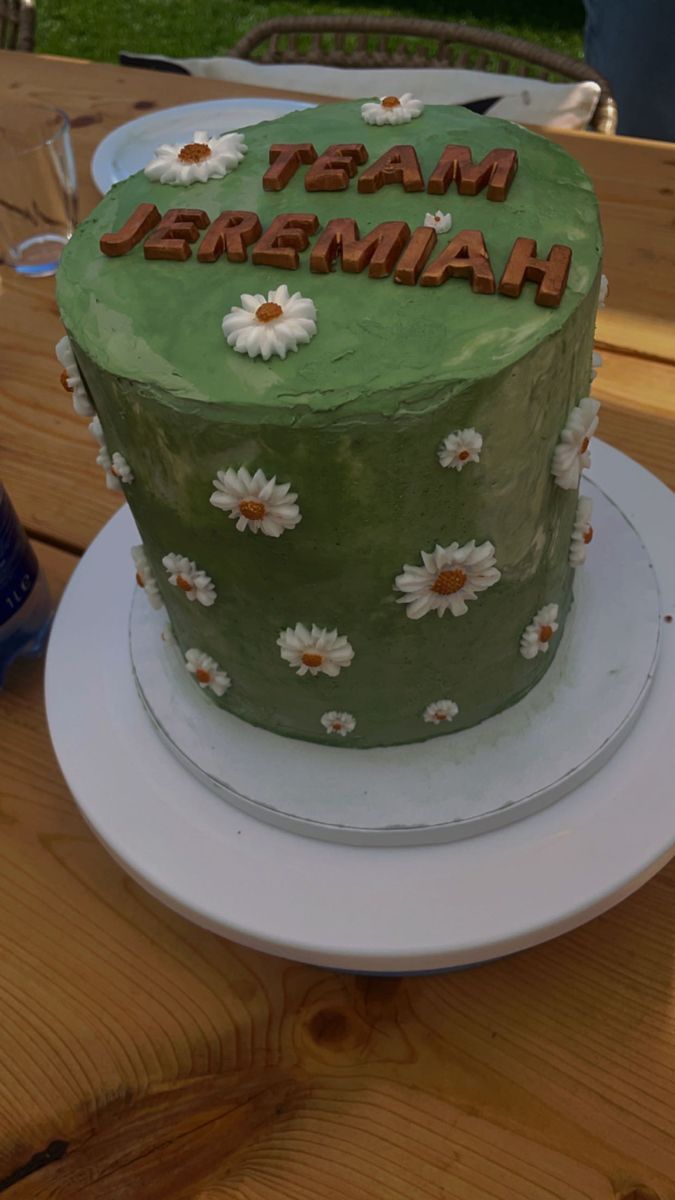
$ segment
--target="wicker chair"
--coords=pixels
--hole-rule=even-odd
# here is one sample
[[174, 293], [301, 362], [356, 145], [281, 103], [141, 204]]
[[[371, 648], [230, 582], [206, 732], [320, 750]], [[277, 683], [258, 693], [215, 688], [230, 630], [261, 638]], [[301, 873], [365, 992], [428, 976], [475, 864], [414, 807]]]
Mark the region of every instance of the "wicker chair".
[[238, 42], [232, 52], [234, 56], [263, 63], [316, 64], [328, 66], [363, 68], [398, 67], [455, 67], [523, 75], [544, 80], [592, 80], [600, 84], [601, 94], [590, 126], [600, 133], [616, 133], [617, 107], [606, 79], [586, 64], [527, 41], [476, 27], [421, 19], [356, 16], [279, 17], [258, 25]]
[[33, 51], [35, 44], [35, 0], [0, 0], [0, 49], [4, 49], [24, 51]]

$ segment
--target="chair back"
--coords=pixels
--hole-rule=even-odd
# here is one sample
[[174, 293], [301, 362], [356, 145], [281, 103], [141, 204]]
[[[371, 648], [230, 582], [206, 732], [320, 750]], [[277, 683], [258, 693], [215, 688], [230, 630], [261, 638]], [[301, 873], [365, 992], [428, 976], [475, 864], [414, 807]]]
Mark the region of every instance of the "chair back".
[[33, 51], [35, 43], [35, 0], [0, 0], [0, 49], [5, 49], [25, 51]]
[[590, 125], [598, 132], [615, 133], [617, 123], [617, 108], [608, 83], [600, 74], [583, 62], [522, 39], [484, 29], [458, 24], [404, 17], [336, 16], [285, 17], [269, 20], [257, 26], [241, 39], [232, 51], [234, 56], [263, 63], [311, 64], [355, 68], [459, 68], [519, 75], [549, 81], [596, 81], [602, 90]]

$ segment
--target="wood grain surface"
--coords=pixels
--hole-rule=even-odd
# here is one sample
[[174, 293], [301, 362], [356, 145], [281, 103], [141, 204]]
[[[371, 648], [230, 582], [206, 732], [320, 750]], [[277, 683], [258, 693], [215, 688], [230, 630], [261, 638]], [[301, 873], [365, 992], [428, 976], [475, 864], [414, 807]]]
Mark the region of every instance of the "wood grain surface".
[[[554, 942], [482, 968], [426, 978], [374, 979], [337, 974], [260, 955], [192, 926], [150, 897], [125, 875], [88, 832], [59, 773], [45, 724], [40, 663], [19, 662], [0, 698], [0, 1190], [10, 1200], [675, 1200], [675, 862], [609, 914]], [[605, 361], [594, 390], [603, 401], [603, 435], [675, 486], [675, 418], [672, 280], [658, 265], [640, 296], [631, 269], [637, 247], [655, 256], [666, 224], [675, 148], [588, 135], [565, 135], [561, 140], [586, 163], [598, 185], [605, 215], [613, 299], [598, 328]], [[51, 281], [26, 281], [0, 269], [0, 473], [31, 530], [67, 549], [36, 543], [56, 597], [90, 539], [120, 502], [104, 488], [93, 441], [58, 384], [52, 346], [60, 334]], [[148, 108], [229, 93], [221, 84], [0, 52], [0, 95], [64, 104], [76, 118], [74, 137], [85, 209], [96, 199], [87, 177], [89, 156], [104, 131]]]
[[[605, 242], [604, 269], [610, 281], [610, 299], [598, 319], [598, 343], [624, 352], [675, 364], [675, 145], [641, 139], [602, 136], [581, 132], [562, 133], [546, 130], [545, 134], [579, 160], [593, 181], [599, 199]], [[675, 389], [671, 382], [670, 399], [675, 421]]]
[[73, 413], [72, 401], [61, 386], [54, 347], [63, 332], [55, 302], [53, 279], [26, 281], [5, 267], [0, 273], [0, 475], [24, 524], [33, 534], [81, 552], [123, 499], [105, 487], [104, 473], [96, 463], [97, 444], [88, 430], [88, 420]]
[[[0, 853], [0, 1188], [12, 1200], [615, 1200], [675, 1200], [674, 863], [615, 910], [563, 938], [515, 957], [469, 971], [423, 978], [373, 979], [336, 974], [260, 955], [192, 926], [141, 891], [93, 839], [70, 799], [53, 756], [45, 726], [39, 663], [17, 665], [0, 700], [0, 759], [3, 765]], [[37, 547], [56, 593], [77, 559], [49, 547]]]

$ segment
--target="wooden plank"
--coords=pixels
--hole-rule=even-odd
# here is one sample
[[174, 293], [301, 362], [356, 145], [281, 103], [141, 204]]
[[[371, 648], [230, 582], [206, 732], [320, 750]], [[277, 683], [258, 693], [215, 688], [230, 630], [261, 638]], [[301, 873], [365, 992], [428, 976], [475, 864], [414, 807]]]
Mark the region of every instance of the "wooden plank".
[[600, 135], [579, 131], [565, 131], [537, 128], [537, 131], [558, 144], [579, 161], [591, 177], [597, 177], [601, 184], [604, 199], [617, 203], [633, 203], [651, 208], [660, 207], [672, 212], [675, 201], [675, 149], [672, 144], [654, 140]]
[[0, 355], [2, 378], [0, 385], [0, 475], [25, 526], [36, 535], [82, 550], [123, 500], [118, 493], [107, 490], [102, 469], [96, 464], [97, 444], [88, 431], [88, 420], [73, 413], [71, 399], [59, 384], [60, 369], [53, 348], [63, 332], [53, 296], [53, 280], [25, 280], [8, 270], [3, 279]]
[[[424, 978], [368, 979], [295, 965], [246, 950], [187, 923], [131, 883], [90, 834], [68, 794], [53, 757], [43, 714], [40, 664], [19, 665], [0, 697], [0, 912], [0, 1188], [10, 1199], [149, 1200], [455, 1200], [675, 1200], [675, 1026], [671, 1017], [675, 862], [615, 910], [553, 943], [473, 971]], [[37, 547], [56, 594], [77, 560], [48, 547]]]
[[[0, 100], [34, 102], [57, 106], [67, 112], [74, 124], [72, 135], [77, 164], [81, 215], [86, 215], [101, 198], [89, 174], [89, 166], [94, 150], [105, 134], [122, 123], [154, 110], [192, 102], [231, 97], [300, 95], [285, 89], [263, 88], [181, 75], [70, 59], [4, 51], [0, 51]], [[328, 97], [303, 95], [299, 98], [329, 101]]]
[[604, 269], [610, 283], [610, 293], [607, 305], [598, 315], [597, 336], [600, 342], [624, 353], [631, 352], [639, 356], [648, 356], [675, 364], [675, 239], [673, 235], [675, 207], [631, 203], [628, 199], [622, 203], [604, 202], [600, 191], [602, 220], [605, 239]]
[[600, 437], [639, 462], [671, 487], [675, 489], [675, 366], [615, 353], [602, 347], [603, 364], [593, 384], [592, 394], [602, 402]]
[[643, 139], [609, 137], [581, 132], [538, 130], [566, 150], [582, 164], [593, 181], [599, 199], [605, 243], [604, 269], [610, 281], [611, 302], [598, 316], [598, 339], [617, 349], [675, 362], [675, 240], [672, 235], [675, 218], [675, 148], [672, 144]]

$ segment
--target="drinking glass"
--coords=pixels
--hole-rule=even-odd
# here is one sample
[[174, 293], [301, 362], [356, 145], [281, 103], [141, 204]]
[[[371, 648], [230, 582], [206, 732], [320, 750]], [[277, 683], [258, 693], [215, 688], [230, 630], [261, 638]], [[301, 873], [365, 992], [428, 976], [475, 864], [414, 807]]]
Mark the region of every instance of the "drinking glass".
[[67, 116], [59, 110], [35, 104], [1, 103], [0, 108], [0, 256], [20, 274], [36, 277], [55, 274], [63, 247], [71, 235], [76, 222], [77, 210], [76, 175]]

